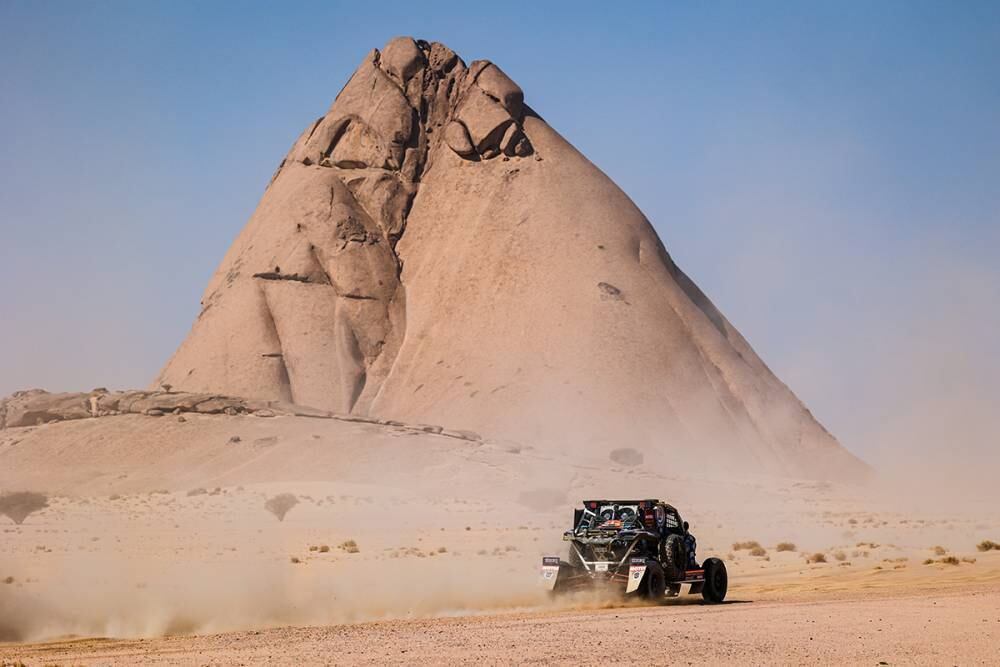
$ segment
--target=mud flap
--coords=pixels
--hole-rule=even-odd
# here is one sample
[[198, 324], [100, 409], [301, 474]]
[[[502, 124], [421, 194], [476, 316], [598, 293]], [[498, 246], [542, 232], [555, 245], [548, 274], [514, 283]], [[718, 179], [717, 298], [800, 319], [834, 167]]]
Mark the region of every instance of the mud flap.
[[646, 560], [643, 558], [632, 558], [630, 561], [626, 594], [635, 592], [639, 587], [646, 570]]
[[542, 585], [545, 590], [552, 591], [554, 588], [557, 580], [560, 567], [560, 559], [557, 557], [543, 557], [542, 561], [541, 576]]

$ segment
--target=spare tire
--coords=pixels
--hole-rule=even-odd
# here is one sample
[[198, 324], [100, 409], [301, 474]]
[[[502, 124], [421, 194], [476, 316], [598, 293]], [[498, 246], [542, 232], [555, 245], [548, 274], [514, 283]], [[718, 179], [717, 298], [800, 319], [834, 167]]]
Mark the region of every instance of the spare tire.
[[686, 553], [686, 547], [683, 537], [677, 534], [670, 534], [661, 542], [660, 549], [660, 560], [663, 566], [663, 571], [667, 580], [672, 582], [682, 580], [685, 573], [687, 560]]
[[651, 559], [646, 561], [646, 569], [642, 586], [639, 591], [642, 597], [655, 601], [659, 601], [664, 598], [666, 587], [666, 580], [663, 569], [657, 561]]
[[728, 588], [728, 576], [726, 567], [723, 561], [717, 558], [709, 558], [704, 561], [703, 567], [705, 579], [702, 589], [702, 596], [705, 601], [711, 603], [721, 603], [725, 598]]

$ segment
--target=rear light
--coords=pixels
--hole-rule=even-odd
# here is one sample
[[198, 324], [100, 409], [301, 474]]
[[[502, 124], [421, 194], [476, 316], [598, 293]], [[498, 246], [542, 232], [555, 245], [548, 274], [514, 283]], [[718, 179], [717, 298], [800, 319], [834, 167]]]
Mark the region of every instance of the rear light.
[[590, 510], [596, 510], [598, 506], [598, 503], [596, 502], [590, 502], [588, 505]]

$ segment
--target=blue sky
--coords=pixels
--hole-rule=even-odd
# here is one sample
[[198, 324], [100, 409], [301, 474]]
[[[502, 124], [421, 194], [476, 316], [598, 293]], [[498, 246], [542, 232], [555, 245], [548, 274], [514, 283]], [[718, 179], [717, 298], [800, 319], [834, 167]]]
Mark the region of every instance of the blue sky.
[[0, 0], [0, 307], [0, 394], [31, 386], [80, 390], [98, 386], [144, 386], [185, 336], [209, 276], [253, 210], [273, 170], [306, 123], [321, 115], [366, 52], [400, 33], [446, 42], [467, 60], [493, 59], [521, 85], [531, 106], [624, 188], [652, 221], [674, 257], [829, 428], [854, 450], [874, 461], [889, 454], [885, 444], [909, 438], [931, 447], [950, 437], [994, 448], [1000, 428], [1000, 344], [1000, 4], [968, 2], [728, 3], [636, 3], [621, 11], [602, 3], [542, 3], [513, 7], [483, 3], [19, 2]]

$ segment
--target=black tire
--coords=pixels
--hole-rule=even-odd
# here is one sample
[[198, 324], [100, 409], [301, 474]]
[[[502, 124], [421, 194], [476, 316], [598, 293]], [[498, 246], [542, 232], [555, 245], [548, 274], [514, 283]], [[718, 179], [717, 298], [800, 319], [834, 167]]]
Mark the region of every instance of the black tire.
[[686, 547], [682, 535], [672, 534], [666, 537], [661, 543], [660, 552], [660, 559], [666, 579], [670, 581], [678, 581], [683, 579], [685, 573], [687, 560], [686, 551]]
[[728, 576], [726, 567], [723, 561], [717, 558], [707, 558], [703, 565], [705, 580], [702, 590], [702, 595], [704, 600], [709, 603], [720, 603], [724, 601], [728, 588]]
[[651, 559], [646, 562], [646, 570], [640, 590], [641, 596], [650, 600], [655, 601], [662, 600], [665, 594], [666, 586], [666, 580], [663, 568], [657, 561]]

